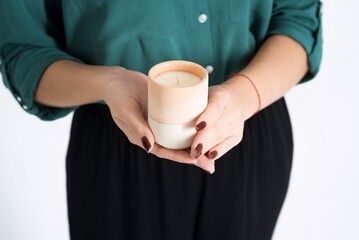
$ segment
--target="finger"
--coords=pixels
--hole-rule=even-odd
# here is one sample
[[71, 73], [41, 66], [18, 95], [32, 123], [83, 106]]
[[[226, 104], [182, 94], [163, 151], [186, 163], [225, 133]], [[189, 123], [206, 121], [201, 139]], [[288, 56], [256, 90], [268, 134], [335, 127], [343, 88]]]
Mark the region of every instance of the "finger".
[[190, 156], [188, 151], [186, 150], [171, 150], [160, 146], [160, 145], [156, 144], [153, 148], [152, 153], [161, 158], [163, 158], [174, 161], [180, 163], [182, 163], [194, 165], [202, 169], [211, 174], [213, 174], [215, 170], [214, 161], [212, 161], [205, 156], [197, 160], [193, 160]]
[[192, 158], [197, 159], [202, 155], [208, 152], [209, 150], [229, 137], [234, 136], [239, 133], [241, 133], [241, 124], [232, 120], [232, 116], [228, 114], [224, 114], [221, 119], [220, 119], [215, 123], [211, 126], [204, 129], [197, 133], [193, 141], [191, 148], [191, 154]]
[[223, 141], [226, 137], [224, 137], [225, 135], [221, 133], [215, 125], [212, 125], [212, 126], [203, 130], [198, 133], [193, 141], [191, 148], [191, 156], [193, 159], [197, 159], [207, 152], [209, 150], [214, 146]]
[[223, 156], [226, 153], [241, 142], [242, 138], [243, 137], [233, 136], [231, 137], [225, 139], [225, 140], [218, 144], [208, 151], [208, 154], [207, 154], [210, 160], [216, 160]]
[[189, 152], [186, 150], [174, 150], [165, 148], [155, 143], [151, 152], [153, 154], [157, 156], [158, 157], [170, 160], [181, 163], [191, 164], [195, 164], [197, 161], [191, 158]]
[[[203, 136], [211, 136], [208, 140], [211, 141], [211, 139], [214, 140], [210, 132], [213, 132], [214, 126], [213, 128], [214, 124], [212, 121], [216, 121], [214, 119], [216, 116], [212, 113], [216, 111], [217, 107], [213, 107], [212, 105], [208, 105], [204, 113], [200, 116], [199, 121], [200, 122], [196, 125], [196, 129], [198, 132], [192, 143], [190, 152], [193, 159], [198, 159], [202, 154], [206, 152], [206, 149], [203, 149], [203, 140], [204, 140]], [[214, 145], [209, 145], [208, 144], [204, 145], [208, 148], [208, 146], [212, 147]]]
[[212, 174], [215, 172], [215, 162], [211, 160], [206, 156], [205, 155], [201, 157], [196, 161], [195, 165], [199, 167], [209, 173]]
[[[121, 113], [121, 118], [114, 116], [115, 121], [119, 123], [120, 127], [125, 134], [128, 138], [130, 142], [139, 146], [146, 150], [147, 152], [151, 152], [154, 145], [154, 136], [148, 124], [144, 118], [143, 113], [141, 109], [138, 104], [134, 101], [129, 101], [126, 105], [121, 108], [128, 111]], [[131, 108], [131, 111], [127, 110]]]
[[[218, 121], [221, 120], [221, 122], [233, 122], [223, 118], [223, 114], [225, 109], [225, 103], [229, 100], [228, 97], [229, 97], [227, 93], [223, 91], [218, 91], [218, 89], [211, 90], [209, 100], [207, 107], [203, 113], [199, 117], [196, 122], [196, 129], [198, 133], [193, 142], [191, 148], [191, 156], [195, 159], [199, 158], [200, 156], [219, 142], [223, 141], [226, 138], [232, 133], [223, 131], [222, 129], [229, 130], [229, 126], [226, 126], [219, 131], [217, 129]], [[212, 128], [212, 132], [204, 131]], [[208, 142], [208, 144], [204, 144], [203, 142]], [[218, 101], [219, 98], [222, 101]], [[203, 133], [206, 132], [206, 134]]]

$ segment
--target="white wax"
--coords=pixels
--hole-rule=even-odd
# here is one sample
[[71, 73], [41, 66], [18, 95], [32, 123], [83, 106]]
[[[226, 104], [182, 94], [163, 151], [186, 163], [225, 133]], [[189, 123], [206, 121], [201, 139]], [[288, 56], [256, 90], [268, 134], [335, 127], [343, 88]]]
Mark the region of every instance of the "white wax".
[[189, 87], [194, 85], [200, 82], [201, 80], [197, 75], [189, 72], [183, 71], [169, 71], [161, 74], [154, 79], [154, 81], [161, 84], [165, 86], [176, 87]]

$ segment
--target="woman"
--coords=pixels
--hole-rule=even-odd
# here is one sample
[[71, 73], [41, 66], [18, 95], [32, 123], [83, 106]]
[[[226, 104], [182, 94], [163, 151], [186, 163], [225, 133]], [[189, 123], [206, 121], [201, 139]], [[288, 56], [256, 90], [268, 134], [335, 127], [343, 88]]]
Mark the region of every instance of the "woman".
[[[10, 1], [0, 0], [0, 40], [1, 70], [4, 82], [24, 109], [44, 120], [55, 120], [75, 110], [67, 158], [68, 207], [71, 239], [270, 239], [272, 235], [288, 186], [293, 148], [290, 120], [283, 96], [296, 84], [313, 78], [319, 69], [321, 50], [320, 2], [316, 0], [284, 0], [166, 1], [60, 0]], [[150, 67], [160, 62], [175, 59], [193, 61], [206, 67], [210, 75], [209, 105], [196, 122], [197, 135], [190, 150], [173, 151], [157, 145], [145, 118], [147, 105], [147, 73]]]

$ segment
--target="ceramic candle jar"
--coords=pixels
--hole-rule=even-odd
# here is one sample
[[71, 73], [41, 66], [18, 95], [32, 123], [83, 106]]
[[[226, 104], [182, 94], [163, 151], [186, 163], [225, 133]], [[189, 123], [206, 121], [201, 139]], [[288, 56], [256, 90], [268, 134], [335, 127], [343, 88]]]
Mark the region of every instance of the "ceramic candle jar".
[[196, 134], [195, 127], [195, 123], [198, 117], [206, 108], [208, 100], [208, 74], [205, 68], [195, 63], [186, 61], [169, 61], [158, 64], [151, 68], [149, 72], [148, 95], [148, 122], [154, 134], [156, 142], [160, 145], [170, 149], [184, 149], [190, 147]]

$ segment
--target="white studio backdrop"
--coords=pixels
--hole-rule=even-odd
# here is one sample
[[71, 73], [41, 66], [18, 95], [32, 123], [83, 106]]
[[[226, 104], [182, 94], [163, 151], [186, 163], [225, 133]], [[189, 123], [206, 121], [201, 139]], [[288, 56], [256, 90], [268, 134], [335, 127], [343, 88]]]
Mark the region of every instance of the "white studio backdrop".
[[[292, 119], [295, 144], [295, 154], [289, 191], [274, 234], [273, 240], [335, 240], [339, 239], [354, 240], [359, 239], [359, 119], [357, 103], [359, 103], [359, 30], [356, 25], [359, 21], [358, 13], [359, 3], [353, 0], [324, 1], [323, 21], [324, 27], [324, 56], [321, 71], [316, 79], [308, 83], [296, 87], [287, 95], [287, 99]], [[52, 122], [43, 122], [25, 113], [0, 82], [0, 240], [69, 240], [66, 207], [65, 158], [70, 128], [71, 116]]]

